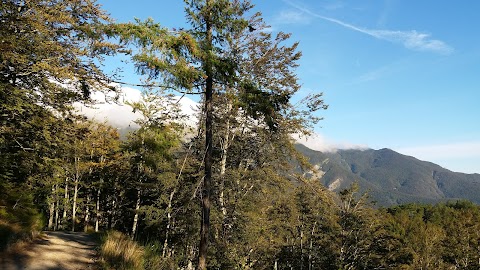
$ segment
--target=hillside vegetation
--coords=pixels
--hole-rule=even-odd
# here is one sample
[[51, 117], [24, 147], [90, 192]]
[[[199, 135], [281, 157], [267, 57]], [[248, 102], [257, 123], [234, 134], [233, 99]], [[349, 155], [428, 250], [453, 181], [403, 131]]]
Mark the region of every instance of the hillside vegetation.
[[480, 204], [480, 175], [452, 172], [433, 163], [419, 160], [413, 157], [403, 155], [389, 149], [372, 150], [339, 150], [334, 153], [324, 153], [312, 150], [302, 145], [297, 145], [297, 149], [308, 158], [310, 162], [320, 170], [322, 176], [316, 178], [332, 190], [339, 191], [348, 187], [354, 182], [358, 182], [362, 191], [367, 191], [373, 200], [377, 202], [377, 206], [391, 206], [400, 204], [417, 202], [424, 203], [435, 203], [461, 199], [468, 200]]

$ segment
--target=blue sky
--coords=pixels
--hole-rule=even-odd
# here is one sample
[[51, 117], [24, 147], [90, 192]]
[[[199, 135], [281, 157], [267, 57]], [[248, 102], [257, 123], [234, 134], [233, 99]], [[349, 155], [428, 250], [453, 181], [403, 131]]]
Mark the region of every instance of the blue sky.
[[[446, 1], [430, 0], [416, 1], [382, 0], [350, 1], [328, 0], [256, 0], [254, 10], [262, 12], [266, 22], [272, 26], [272, 31], [292, 32], [292, 40], [301, 42], [299, 48], [303, 53], [297, 73], [303, 86], [300, 95], [310, 92], [324, 92], [326, 102], [331, 107], [321, 115], [325, 118], [316, 129], [318, 136], [314, 142], [310, 140], [309, 145], [324, 150], [326, 145], [342, 148], [365, 146], [376, 149], [387, 148], [425, 160], [431, 161], [454, 171], [470, 173], [480, 173], [480, 127], [478, 118], [480, 114], [480, 24], [480, 1]], [[167, 27], [187, 27], [183, 10], [183, 1], [117, 0], [100, 0], [103, 7], [119, 22], [132, 21], [134, 17], [142, 19], [150, 17]], [[125, 79], [136, 80], [134, 76], [127, 75], [132, 71], [127, 69]]]

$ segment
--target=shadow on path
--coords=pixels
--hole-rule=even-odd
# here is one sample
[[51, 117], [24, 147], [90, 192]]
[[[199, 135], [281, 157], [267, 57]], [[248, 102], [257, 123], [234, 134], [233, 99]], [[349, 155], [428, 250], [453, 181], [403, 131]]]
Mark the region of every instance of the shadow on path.
[[13, 251], [8, 254], [3, 254], [0, 257], [0, 269], [5, 270], [71, 270], [98, 269], [95, 259], [97, 255], [95, 249], [98, 245], [93, 236], [83, 233], [55, 232], [46, 232], [32, 243], [28, 244], [23, 247]]

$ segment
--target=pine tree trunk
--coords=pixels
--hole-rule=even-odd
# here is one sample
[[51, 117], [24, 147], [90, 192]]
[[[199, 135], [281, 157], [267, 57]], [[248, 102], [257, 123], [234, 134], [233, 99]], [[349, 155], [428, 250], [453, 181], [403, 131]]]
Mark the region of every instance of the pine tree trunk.
[[137, 200], [135, 209], [135, 213], [133, 223], [131, 237], [132, 241], [135, 237], [135, 235], [137, 228], [139, 215], [138, 214], [140, 206], [141, 200], [141, 191], [139, 188], [137, 191]]
[[[213, 106], [212, 102], [213, 96], [213, 72], [212, 59], [208, 58], [204, 64], [206, 77], [205, 98], [205, 126], [206, 138], [205, 147], [206, 149], [204, 165], [205, 164], [204, 170], [205, 174], [203, 183], [202, 194], [202, 213], [200, 237], [199, 252], [199, 257], [197, 269], [200, 270], [205, 270], [207, 266], [207, 254], [210, 225], [210, 212], [211, 204], [210, 199], [212, 175], [213, 155], [212, 147], [213, 137]], [[211, 19], [206, 15], [206, 29], [207, 35], [206, 40], [208, 54], [212, 51], [212, 30]], [[206, 5], [208, 9], [212, 5], [212, 0], [207, 0]]]

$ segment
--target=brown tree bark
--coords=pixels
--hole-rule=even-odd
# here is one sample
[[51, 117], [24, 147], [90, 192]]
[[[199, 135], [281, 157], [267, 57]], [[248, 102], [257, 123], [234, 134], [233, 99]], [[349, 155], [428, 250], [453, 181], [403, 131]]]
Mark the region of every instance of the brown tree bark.
[[[210, 213], [211, 203], [210, 199], [212, 175], [213, 155], [212, 147], [213, 137], [213, 106], [212, 102], [213, 96], [213, 73], [212, 60], [210, 54], [212, 50], [212, 27], [210, 19], [207, 14], [206, 19], [206, 26], [207, 38], [206, 36], [207, 52], [208, 55], [205, 63], [206, 85], [205, 90], [205, 127], [206, 137], [205, 146], [206, 150], [204, 164], [205, 164], [204, 171], [205, 174], [203, 183], [202, 194], [202, 213], [199, 250], [199, 259], [197, 269], [200, 270], [205, 270], [207, 266], [207, 254], [210, 225]], [[206, 4], [209, 9], [212, 4], [212, 0], [207, 0]]]

